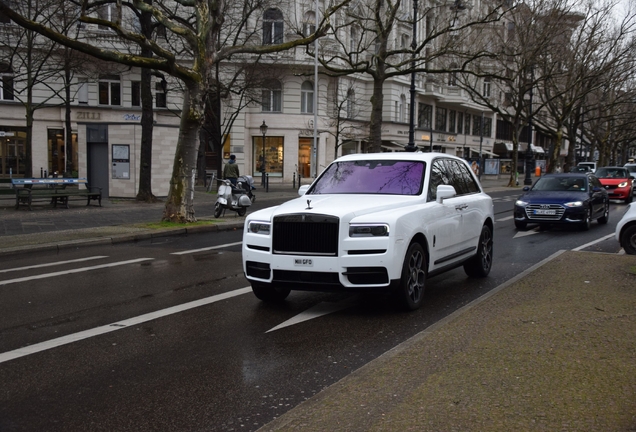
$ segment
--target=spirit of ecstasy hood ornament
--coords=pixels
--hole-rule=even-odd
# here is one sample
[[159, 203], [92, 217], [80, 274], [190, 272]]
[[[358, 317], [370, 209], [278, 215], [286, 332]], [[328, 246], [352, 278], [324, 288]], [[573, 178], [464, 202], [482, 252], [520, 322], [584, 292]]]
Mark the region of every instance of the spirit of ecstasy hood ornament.
[[307, 200], [307, 206], [309, 206], [305, 209], [308, 210], [312, 209], [311, 205], [310, 207], [311, 200]]

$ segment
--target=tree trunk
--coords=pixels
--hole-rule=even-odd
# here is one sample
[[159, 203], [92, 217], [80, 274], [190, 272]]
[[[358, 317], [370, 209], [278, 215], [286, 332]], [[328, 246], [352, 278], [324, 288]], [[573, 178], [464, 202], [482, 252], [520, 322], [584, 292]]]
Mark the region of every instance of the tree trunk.
[[194, 188], [198, 147], [198, 137], [204, 113], [204, 105], [202, 97], [202, 83], [191, 81], [184, 83], [186, 87], [184, 97], [179, 136], [176, 149], [170, 188], [164, 211], [163, 220], [181, 223], [196, 222], [194, 211]]
[[369, 148], [370, 152], [381, 152], [382, 132], [382, 127], [383, 117], [382, 113], [383, 107], [383, 86], [384, 80], [382, 79], [374, 78], [373, 89], [373, 94], [371, 98], [371, 106], [370, 126], [369, 135], [370, 139], [369, 144]]
[[141, 73], [141, 99], [142, 109], [141, 126], [142, 130], [141, 137], [140, 160], [140, 168], [139, 187], [136, 199], [140, 201], [155, 202], [157, 198], [153, 195], [151, 186], [152, 172], [152, 147], [153, 125], [153, 101], [151, 89], [151, 70], [147, 68], [142, 68]]

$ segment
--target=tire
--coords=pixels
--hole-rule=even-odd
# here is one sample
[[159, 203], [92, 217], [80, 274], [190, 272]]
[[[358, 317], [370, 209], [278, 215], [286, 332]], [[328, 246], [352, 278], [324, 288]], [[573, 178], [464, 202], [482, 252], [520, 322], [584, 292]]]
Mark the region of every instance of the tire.
[[422, 305], [426, 283], [427, 257], [425, 251], [419, 243], [412, 243], [408, 249], [404, 261], [399, 286], [396, 294], [398, 302], [402, 308], [408, 311], [412, 311], [417, 309]]
[[221, 215], [223, 209], [221, 205], [218, 203], [215, 204], [214, 212], [214, 216], [215, 218], [219, 218]]
[[599, 218], [598, 219], [598, 223], [601, 224], [607, 224], [609, 219], [609, 201], [605, 203], [605, 207], [603, 215]]
[[256, 283], [252, 282], [252, 289], [255, 296], [259, 299], [266, 302], [280, 302], [286, 299], [290, 293], [291, 289], [276, 287], [270, 284], [266, 284]]
[[633, 200], [633, 191], [632, 191], [625, 200], [625, 203], [628, 204], [632, 202]]
[[476, 255], [464, 263], [464, 269], [466, 274], [471, 277], [486, 277], [489, 273], [492, 267], [493, 261], [493, 237], [492, 232], [489, 226], [485, 225], [482, 228]]
[[244, 216], [246, 213], [247, 209], [244, 207], [242, 207], [238, 209], [237, 212], [239, 216]]
[[591, 226], [591, 211], [589, 207], [585, 210], [585, 217], [583, 221], [582, 223], [581, 221], [581, 228], [584, 232], [585, 231], [589, 230]]
[[621, 244], [626, 254], [636, 255], [636, 224], [632, 224], [631, 226], [625, 227], [620, 235]]
[[523, 221], [524, 222], [519, 221], [515, 221], [515, 227], [520, 230], [525, 230], [527, 227], [527, 222]]

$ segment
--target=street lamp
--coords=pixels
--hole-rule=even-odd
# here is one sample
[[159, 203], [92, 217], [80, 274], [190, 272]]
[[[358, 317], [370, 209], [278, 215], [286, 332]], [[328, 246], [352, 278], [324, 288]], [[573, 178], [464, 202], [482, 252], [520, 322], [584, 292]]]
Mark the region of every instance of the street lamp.
[[534, 69], [532, 66], [530, 71], [531, 75], [531, 79], [529, 93], [529, 115], [528, 122], [529, 134], [527, 148], [525, 158], [525, 172], [524, 185], [532, 185], [531, 172], [533, 168], [532, 149], [532, 122], [533, 112], [532, 114], [533, 93]]
[[409, 140], [407, 146], [405, 147], [405, 151], [410, 152], [415, 152], [417, 149], [414, 142], [414, 124], [415, 102], [415, 64], [417, 41], [416, 34], [417, 36], [417, 20], [418, 0], [413, 0], [413, 23], [412, 34], [413, 32], [411, 47], [413, 51], [412, 53], [411, 66], [412, 69], [411, 74], [410, 97], [409, 118]]
[[264, 186], [266, 185], [266, 174], [265, 151], [265, 145], [266, 135], [268, 128], [268, 127], [263, 119], [263, 122], [261, 126], [260, 125], [260, 129], [262, 136], [262, 157], [261, 166], [262, 180], [261, 185]]

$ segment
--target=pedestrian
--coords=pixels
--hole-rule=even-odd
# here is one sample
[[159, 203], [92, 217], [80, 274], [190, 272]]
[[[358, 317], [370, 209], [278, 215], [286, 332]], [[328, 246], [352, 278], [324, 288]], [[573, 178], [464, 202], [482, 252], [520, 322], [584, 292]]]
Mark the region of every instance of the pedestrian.
[[223, 172], [223, 178], [229, 180], [235, 187], [237, 184], [237, 180], [239, 176], [239, 169], [236, 163], [236, 156], [231, 154], [228, 162], [225, 166]]

